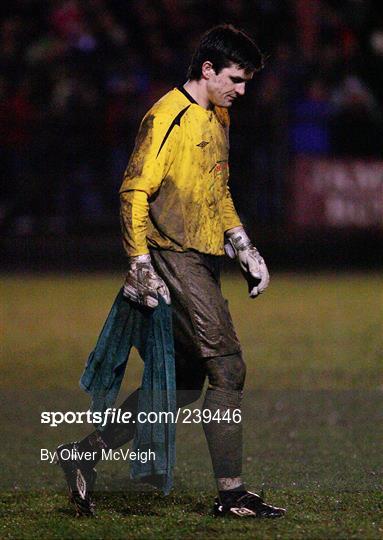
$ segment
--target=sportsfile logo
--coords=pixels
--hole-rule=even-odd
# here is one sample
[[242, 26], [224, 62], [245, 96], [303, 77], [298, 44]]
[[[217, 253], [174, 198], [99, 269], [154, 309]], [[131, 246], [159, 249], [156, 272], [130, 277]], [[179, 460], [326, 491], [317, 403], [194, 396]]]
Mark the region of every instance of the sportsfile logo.
[[124, 412], [120, 409], [114, 408], [109, 408], [104, 411], [69, 411], [65, 412], [57, 411], [45, 411], [41, 413], [41, 423], [49, 425], [49, 427], [56, 427], [62, 424], [81, 424], [85, 423], [92, 424], [96, 424], [100, 427], [104, 427], [108, 424], [123, 424], [136, 423], [163, 424], [168, 423], [175, 424], [179, 423], [188, 424], [217, 422], [218, 423], [231, 423], [236, 424], [241, 422], [242, 418], [240, 409], [232, 409], [211, 411], [210, 409], [177, 409], [175, 412], [171, 411], [141, 411], [136, 415], [129, 411]]
[[132, 419], [133, 414], [129, 411], [124, 412], [119, 409], [113, 408], [107, 408], [104, 412], [98, 411], [68, 411], [64, 412], [58, 411], [45, 411], [41, 413], [41, 424], [47, 424], [51, 427], [56, 427], [61, 424], [81, 424], [85, 423], [92, 424], [97, 424], [101, 427], [103, 427], [108, 423], [135, 423]]

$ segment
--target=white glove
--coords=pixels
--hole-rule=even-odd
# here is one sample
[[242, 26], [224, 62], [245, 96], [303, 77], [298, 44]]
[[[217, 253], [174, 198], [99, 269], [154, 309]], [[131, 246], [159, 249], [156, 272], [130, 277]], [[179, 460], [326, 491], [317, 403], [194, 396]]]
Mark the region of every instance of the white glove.
[[243, 272], [248, 282], [250, 297], [255, 298], [265, 290], [269, 284], [270, 276], [266, 265], [258, 250], [252, 244], [243, 227], [237, 227], [225, 232], [225, 251], [228, 256], [233, 259], [237, 257]]
[[169, 290], [164, 282], [155, 271], [151, 263], [151, 258], [149, 254], [134, 257], [130, 257], [130, 267], [125, 279], [123, 290], [124, 296], [133, 302], [145, 307], [154, 308], [158, 305], [158, 295], [161, 295], [168, 305], [171, 303]]

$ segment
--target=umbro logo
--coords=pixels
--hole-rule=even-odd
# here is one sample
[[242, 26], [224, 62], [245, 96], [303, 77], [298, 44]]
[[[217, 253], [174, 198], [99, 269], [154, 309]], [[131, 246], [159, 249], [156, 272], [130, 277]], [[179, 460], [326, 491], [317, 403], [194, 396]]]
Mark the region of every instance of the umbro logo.
[[209, 142], [207, 141], [202, 141], [198, 144], [197, 145], [198, 147], [203, 148], [209, 144]]

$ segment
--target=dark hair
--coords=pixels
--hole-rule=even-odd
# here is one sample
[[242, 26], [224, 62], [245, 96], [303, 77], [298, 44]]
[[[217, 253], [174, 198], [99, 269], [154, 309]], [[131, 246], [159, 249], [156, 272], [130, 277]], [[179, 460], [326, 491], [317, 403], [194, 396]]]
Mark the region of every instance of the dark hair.
[[217, 75], [224, 68], [229, 66], [232, 63], [236, 64], [241, 68], [247, 71], [258, 71], [264, 67], [264, 56], [252, 38], [243, 31], [229, 24], [223, 24], [212, 28], [203, 35], [199, 44], [194, 52], [187, 74], [188, 78], [192, 80], [199, 80], [202, 75], [202, 66], [205, 61], [210, 61]]

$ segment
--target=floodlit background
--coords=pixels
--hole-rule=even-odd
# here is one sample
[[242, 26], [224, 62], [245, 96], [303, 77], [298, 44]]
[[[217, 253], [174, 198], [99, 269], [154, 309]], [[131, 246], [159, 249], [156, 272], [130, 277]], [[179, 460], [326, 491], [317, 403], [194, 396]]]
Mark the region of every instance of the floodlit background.
[[[2, 359], [1, 363], [0, 536], [6, 538], [254, 538], [255, 528], [258, 538], [381, 538], [382, 428], [383, 226], [383, 22], [377, 1], [271, 0], [186, 1], [174, 0], [18, 0], [1, 2], [0, 15], [0, 213]], [[219, 523], [208, 515], [215, 490], [201, 426], [178, 426], [175, 490], [167, 499], [146, 490], [142, 495], [128, 482], [128, 470], [116, 463], [99, 465], [98, 521], [75, 521], [66, 500], [63, 481], [57, 468], [40, 462], [40, 447], [54, 448], [60, 443], [86, 434], [86, 426], [50, 428], [39, 424], [41, 410], [86, 410], [90, 400], [77, 386], [81, 372], [123, 279], [126, 266], [119, 233], [118, 190], [142, 115], [157, 99], [175, 85], [183, 84], [192, 49], [204, 31], [221, 22], [230, 22], [250, 32], [269, 59], [264, 70], [248, 85], [246, 96], [231, 109], [231, 191], [242, 220], [267, 261], [273, 278], [268, 292], [253, 302], [247, 298], [246, 287], [234, 263], [225, 267], [223, 283], [248, 366], [244, 412], [244, 478], [256, 492], [263, 487], [271, 503], [288, 506], [288, 518], [277, 523]], [[136, 355], [130, 361], [122, 395], [139, 384], [142, 366]]]
[[183, 84], [191, 53], [201, 34], [216, 23], [231, 22], [252, 33], [268, 58], [266, 68], [249, 85], [246, 96], [232, 109], [231, 152], [231, 181], [233, 194], [242, 219], [271, 262], [293, 267], [306, 261], [318, 265], [382, 263], [383, 193], [382, 189], [383, 117], [383, 25], [378, 2], [358, 0], [338, 1], [240, 1], [53, 0], [18, 0], [2, 3], [0, 25], [0, 126], [1, 187], [0, 226], [6, 239], [4, 264], [61, 268], [65, 265], [106, 268], [123, 262], [119, 241], [118, 190], [142, 115], [163, 94], [176, 85]]

